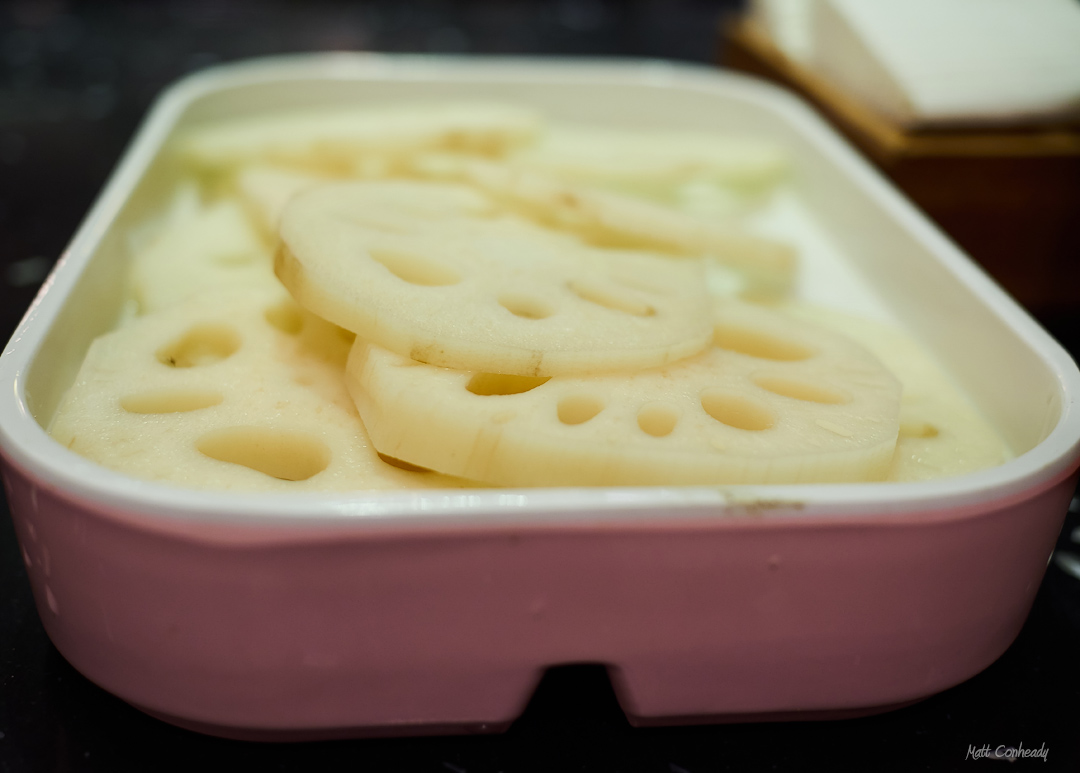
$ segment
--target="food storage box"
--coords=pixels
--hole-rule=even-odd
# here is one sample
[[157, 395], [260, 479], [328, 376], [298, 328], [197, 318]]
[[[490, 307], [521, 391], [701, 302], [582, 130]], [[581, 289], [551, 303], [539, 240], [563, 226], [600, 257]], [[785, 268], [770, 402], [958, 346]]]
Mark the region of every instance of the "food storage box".
[[[1001, 656], [1023, 625], [1060, 529], [1080, 462], [1080, 373], [1065, 352], [804, 104], [773, 86], [711, 69], [662, 63], [323, 55], [229, 65], [188, 77], [162, 97], [0, 358], [0, 435], [4, 483], [42, 621], [60, 652], [86, 677], [137, 707], [176, 724], [230, 737], [276, 738], [503, 729], [522, 711], [545, 667], [570, 663], [604, 663], [627, 716], [637, 724], [844, 716], [874, 712], [916, 701], [967, 679]], [[49, 438], [44, 429], [93, 338], [109, 329], [121, 312], [126, 230], [161, 208], [175, 172], [162, 148], [173, 132], [189, 123], [293, 107], [479, 97], [533, 104], [558, 119], [622, 126], [708, 128], [775, 138], [792, 152], [790, 236], [804, 249], [803, 298], [900, 324], [930, 349], [1007, 441], [1016, 456], [1001, 466], [956, 478], [914, 483], [491, 490], [256, 496], [187, 490], [128, 478], [80, 458]]]

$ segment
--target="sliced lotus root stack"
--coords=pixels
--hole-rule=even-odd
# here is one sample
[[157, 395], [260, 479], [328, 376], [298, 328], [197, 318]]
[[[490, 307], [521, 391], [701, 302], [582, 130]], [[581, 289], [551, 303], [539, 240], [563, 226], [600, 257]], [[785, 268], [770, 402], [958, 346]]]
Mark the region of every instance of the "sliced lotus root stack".
[[715, 309], [714, 345], [700, 355], [669, 366], [640, 372], [544, 379], [458, 371], [423, 365], [358, 339], [347, 365], [347, 384], [376, 448], [390, 456], [439, 471], [502, 486], [740, 484], [876, 481], [886, 476], [897, 438], [901, 385], [868, 351], [846, 338], [753, 306], [730, 301]]
[[697, 261], [674, 261], [646, 252], [594, 248], [516, 216], [503, 214], [488, 198], [465, 186], [426, 182], [388, 181], [331, 184], [304, 191], [292, 198], [282, 215], [276, 273], [300, 304], [324, 318], [398, 354], [433, 365], [517, 375], [546, 376], [636, 369], [661, 365], [696, 354], [706, 346], [710, 337], [709, 304], [702, 265]]
[[194, 488], [243, 491], [295, 491], [461, 487], [468, 484], [433, 473], [410, 471], [383, 461], [371, 445], [344, 386], [342, 366], [352, 339], [347, 333], [301, 310], [280, 287], [226, 290], [210, 293], [140, 318], [94, 341], [75, 381], [62, 402], [49, 430], [54, 438], [72, 450], [111, 469], [138, 477]]
[[569, 231], [598, 246], [654, 250], [691, 257], [708, 257], [744, 276], [745, 297], [757, 299], [779, 298], [789, 293], [795, 281], [798, 263], [796, 251], [788, 244], [757, 236], [739, 228], [712, 222], [643, 199], [571, 183], [511, 165], [448, 154], [429, 154], [416, 157], [411, 163], [412, 172], [423, 176], [461, 181], [477, 187], [489, 196], [550, 227]]

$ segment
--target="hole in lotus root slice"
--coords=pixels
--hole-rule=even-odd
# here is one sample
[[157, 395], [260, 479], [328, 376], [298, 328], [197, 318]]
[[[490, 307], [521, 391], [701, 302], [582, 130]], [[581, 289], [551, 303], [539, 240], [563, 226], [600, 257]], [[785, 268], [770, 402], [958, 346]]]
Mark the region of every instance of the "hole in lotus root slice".
[[478, 373], [471, 377], [466, 386], [467, 391], [480, 396], [506, 395], [521, 394], [532, 390], [548, 382], [550, 377], [538, 377], [509, 375], [489, 373]]
[[538, 298], [517, 294], [504, 294], [497, 299], [500, 305], [516, 316], [527, 319], [544, 319], [551, 316], [555, 310], [550, 304]]
[[198, 367], [210, 365], [228, 358], [239, 349], [241, 342], [240, 336], [232, 327], [220, 324], [206, 324], [192, 327], [182, 337], [160, 349], [156, 354], [157, 359], [165, 365], [179, 368]]
[[124, 396], [120, 401], [121, 407], [129, 413], [144, 414], [159, 414], [188, 412], [218, 405], [223, 401], [223, 394], [212, 390], [188, 389], [164, 389], [147, 391]]
[[904, 437], [929, 439], [939, 436], [939, 429], [934, 425], [928, 422], [916, 420], [917, 421], [905, 421], [900, 423], [899, 434]]
[[397, 458], [380, 453], [378, 453], [379, 459], [389, 465], [409, 472], [424, 473], [430, 473], [433, 471], [428, 468], [418, 466]]
[[560, 422], [569, 425], [578, 425], [586, 422], [593, 418], [603, 410], [605, 405], [603, 401], [591, 395], [573, 395], [560, 400], [557, 407], [557, 415]]
[[808, 359], [816, 353], [812, 348], [800, 343], [748, 328], [722, 324], [715, 326], [713, 340], [715, 345], [720, 348], [761, 359], [780, 361], [798, 361]]
[[653, 437], [663, 437], [668, 435], [674, 430], [679, 418], [679, 411], [673, 406], [659, 402], [646, 403], [638, 410], [637, 422], [640, 429]]
[[797, 379], [779, 376], [767, 375], [760, 375], [752, 379], [756, 385], [774, 394], [798, 400], [823, 404], [838, 405], [850, 402], [851, 396], [834, 388]]
[[748, 398], [713, 390], [702, 392], [701, 399], [701, 406], [709, 416], [726, 426], [749, 431], [760, 431], [770, 429], [775, 423], [775, 418], [768, 408]]
[[613, 283], [603, 283], [592, 281], [577, 280], [568, 283], [569, 290], [583, 300], [613, 310], [622, 312], [641, 317], [650, 317], [656, 315], [656, 309], [651, 305], [623, 291]]
[[216, 460], [244, 466], [274, 478], [290, 481], [302, 481], [310, 478], [326, 469], [331, 459], [330, 451], [320, 439], [308, 433], [267, 428], [239, 426], [226, 428], [210, 432], [198, 439], [196, 446], [201, 453]]
[[265, 310], [264, 315], [269, 324], [286, 335], [297, 335], [302, 331], [304, 319], [301, 309], [292, 299], [287, 298]]
[[370, 248], [369, 255], [375, 260], [400, 279], [410, 284], [421, 286], [443, 286], [454, 285], [461, 281], [461, 275], [452, 267], [440, 261], [407, 251], [383, 248]]

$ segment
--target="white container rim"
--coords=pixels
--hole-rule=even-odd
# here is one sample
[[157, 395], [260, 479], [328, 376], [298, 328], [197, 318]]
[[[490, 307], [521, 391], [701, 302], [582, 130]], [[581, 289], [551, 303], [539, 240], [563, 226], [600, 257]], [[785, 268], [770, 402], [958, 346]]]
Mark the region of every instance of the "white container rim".
[[[0, 356], [0, 384], [9, 385], [0, 396], [0, 450], [39, 483], [99, 509], [166, 519], [220, 524], [334, 526], [352, 523], [391, 528], [546, 525], [648, 520], [652, 522], [753, 513], [762, 517], [879, 516], [969, 510], [1030, 496], [1074, 471], [1080, 462], [1080, 372], [1067, 352], [802, 101], [778, 87], [753, 78], [700, 65], [646, 60], [329, 53], [278, 56], [219, 66], [187, 76], [162, 92], [128, 150]], [[734, 96], [761, 104], [799, 124], [805, 137], [845, 172], [1005, 320], [1054, 375], [1062, 408], [1057, 424], [1037, 446], [999, 466], [954, 478], [902, 483], [577, 488], [270, 494], [211, 492], [134, 479], [93, 463], [55, 443], [30, 413], [25, 392], [26, 374], [50, 327], [102, 237], [184, 110], [199, 98], [219, 90], [266, 83], [314, 78], [352, 80], [614, 83], [681, 87]]]

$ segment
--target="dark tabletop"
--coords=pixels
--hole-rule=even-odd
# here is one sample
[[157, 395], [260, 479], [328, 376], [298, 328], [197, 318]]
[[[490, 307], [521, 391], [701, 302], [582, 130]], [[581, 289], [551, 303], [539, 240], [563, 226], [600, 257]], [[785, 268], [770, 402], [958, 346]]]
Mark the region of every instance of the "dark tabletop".
[[[967, 759], [969, 747], [1047, 747], [1047, 760], [1024, 759], [1014, 765], [1042, 770], [1080, 770], [1080, 569], [1068, 570], [1070, 555], [1080, 567], [1080, 545], [1070, 537], [1080, 526], [1080, 499], [1074, 499], [1055, 555], [1020, 637], [996, 663], [961, 685], [905, 709], [858, 720], [635, 729], [627, 725], [602, 667], [580, 666], [553, 669], [545, 677], [523, 716], [503, 735], [269, 744], [228, 741], [185, 731], [150, 718], [87, 681], [51, 646], [36, 611], [9, 517], [0, 514], [0, 772], [29, 771], [190, 769], [218, 762], [243, 770], [367, 770], [477, 773], [524, 771], [648, 771], [668, 773], [756, 770], [957, 770], [1006, 762]], [[0, 4], [0, 341], [7, 340], [51, 265], [67, 243], [159, 89], [186, 73], [217, 62], [283, 52], [350, 49], [406, 51], [642, 56], [706, 62], [716, 61], [716, 22], [740, 3], [697, 0], [609, 0], [331, 3], [220, 1], [136, 3], [27, 0]], [[1066, 310], [1039, 320], [1075, 354], [1080, 350], [1077, 315]]]

